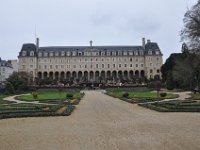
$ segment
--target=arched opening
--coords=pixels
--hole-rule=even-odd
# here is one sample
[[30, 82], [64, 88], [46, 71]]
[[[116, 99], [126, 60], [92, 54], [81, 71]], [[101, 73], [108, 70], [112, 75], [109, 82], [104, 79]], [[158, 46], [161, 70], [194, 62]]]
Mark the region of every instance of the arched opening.
[[71, 76], [71, 72], [70, 74], [69, 70], [66, 74], [66, 80], [69, 81]]
[[50, 72], [49, 75], [49, 77], [52, 81], [53, 79], [53, 72]]
[[89, 74], [90, 77], [90, 81], [93, 81], [94, 79], [94, 72], [92, 71], [91, 70]]
[[115, 71], [113, 71], [112, 74], [113, 79], [116, 80], [117, 78], [117, 72]]
[[38, 79], [42, 79], [42, 73], [40, 72], [38, 72]]
[[135, 76], [138, 77], [139, 77], [139, 71], [137, 69], [135, 72]]
[[81, 80], [82, 80], [82, 72], [80, 70], [78, 73], [78, 79]]
[[59, 72], [55, 72], [55, 80], [59, 80]]
[[95, 74], [95, 81], [99, 81], [99, 71], [96, 71]]
[[107, 71], [106, 76], [106, 77], [109, 81], [111, 78], [111, 71]]
[[73, 80], [74, 79], [78, 78], [77, 77], [77, 74], [74, 70], [72, 73]]
[[62, 81], [65, 80], [65, 72], [61, 72], [60, 78]]
[[46, 79], [48, 78], [48, 73], [46, 72], [43, 73], [43, 78]]
[[128, 71], [124, 71], [124, 79], [127, 80], [128, 80]]
[[145, 71], [143, 70], [141, 70], [141, 77], [144, 78], [145, 76]]
[[84, 80], [85, 82], [88, 81], [88, 72], [86, 71], [84, 71]]
[[105, 80], [105, 71], [101, 71], [101, 78], [104, 82]]
[[132, 79], [133, 79], [134, 75], [134, 71], [133, 73], [132, 69], [129, 73], [129, 78]]
[[123, 78], [123, 76], [122, 71], [118, 71], [118, 76], [121, 81]]

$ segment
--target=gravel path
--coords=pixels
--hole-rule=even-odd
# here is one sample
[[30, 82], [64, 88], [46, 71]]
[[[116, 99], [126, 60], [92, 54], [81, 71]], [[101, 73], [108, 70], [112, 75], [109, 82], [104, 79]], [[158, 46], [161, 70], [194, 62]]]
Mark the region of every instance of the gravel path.
[[98, 91], [85, 91], [85, 96], [71, 116], [65, 117], [28, 118], [24, 118], [0, 120], [0, 150], [200, 150], [200, 113], [161, 113], [150, 110], [134, 105], [119, 100], [105, 95]]

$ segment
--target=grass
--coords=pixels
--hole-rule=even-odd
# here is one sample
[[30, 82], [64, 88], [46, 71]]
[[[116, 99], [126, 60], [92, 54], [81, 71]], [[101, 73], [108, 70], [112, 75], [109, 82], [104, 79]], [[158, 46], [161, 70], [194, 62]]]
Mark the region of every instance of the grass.
[[66, 100], [66, 94], [68, 93], [73, 94], [72, 100], [73, 99], [77, 99], [81, 97], [80, 92], [81, 91], [66, 91], [68, 92], [63, 91], [59, 92], [60, 91], [38, 91], [37, 94], [38, 92], [38, 96], [35, 100], [31, 94], [29, 95], [23, 95], [19, 97], [18, 98], [23, 101], [38, 101], [53, 100]]
[[[118, 98], [123, 98], [123, 93], [127, 92], [129, 94], [127, 98], [129, 99], [136, 98], [151, 98], [149, 99], [155, 98], [160, 98], [160, 95], [159, 97], [157, 96], [157, 92], [147, 90], [141, 91], [134, 91], [117, 89], [115, 90], [109, 90], [107, 91], [108, 95]], [[167, 96], [163, 98], [169, 99], [176, 98], [177, 98], [177, 95], [172, 93], [167, 93]]]
[[191, 94], [191, 99], [200, 100], [200, 93], [196, 93], [198, 94]]

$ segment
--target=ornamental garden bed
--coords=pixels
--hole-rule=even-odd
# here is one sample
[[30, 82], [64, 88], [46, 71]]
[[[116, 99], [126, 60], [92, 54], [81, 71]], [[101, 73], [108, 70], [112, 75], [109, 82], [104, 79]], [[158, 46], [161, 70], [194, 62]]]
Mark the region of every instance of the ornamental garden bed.
[[142, 90], [143, 89], [138, 90], [132, 89], [108, 89], [106, 93], [108, 95], [113, 97], [118, 98], [122, 100], [133, 104], [138, 103], [142, 103], [151, 102], [160, 101], [166, 99], [170, 99], [177, 98], [178, 96], [178, 95], [171, 93], [163, 93], [161, 92], [158, 96], [156, 91], [154, 91], [146, 89]]
[[157, 102], [152, 103], [148, 103], [138, 104], [140, 106], [154, 110], [161, 112], [200, 112], [200, 101], [196, 100], [175, 100], [173, 101]]
[[[68, 116], [72, 113], [75, 108], [74, 104], [75, 105], [78, 105], [81, 99], [84, 95], [84, 93], [80, 93], [80, 91], [72, 91], [74, 92], [69, 92], [71, 93], [67, 95], [65, 91], [65, 99], [61, 99], [55, 100], [50, 98], [50, 96], [47, 96], [45, 100], [45, 96], [38, 97], [40, 98], [42, 97], [39, 102], [43, 103], [47, 103], [46, 104], [42, 104], [18, 103], [11, 103], [7, 101], [2, 100], [2, 99], [7, 96], [5, 95], [0, 96], [0, 119], [10, 118], [25, 117], [33, 117], [52, 116]], [[24, 101], [32, 101], [30, 97], [34, 98], [32, 97], [34, 96], [30, 94], [30, 95], [23, 95]], [[39, 91], [40, 94], [43, 93], [46, 95], [50, 94], [52, 91]], [[54, 90], [54, 95], [60, 96], [60, 92], [58, 95]], [[24, 99], [27, 97], [25, 96], [28, 96], [28, 99]]]

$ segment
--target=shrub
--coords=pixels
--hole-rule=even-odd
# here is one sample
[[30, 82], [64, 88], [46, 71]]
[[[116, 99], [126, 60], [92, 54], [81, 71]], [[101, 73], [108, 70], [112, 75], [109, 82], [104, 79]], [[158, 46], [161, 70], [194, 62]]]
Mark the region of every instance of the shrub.
[[130, 93], [126, 92], [121, 95], [123, 96], [121, 97], [128, 98], [129, 94]]
[[66, 98], [70, 98], [68, 99], [73, 98], [73, 94], [69, 93], [67, 93], [66, 96]]
[[37, 99], [38, 95], [38, 93], [37, 92], [33, 92], [32, 95], [34, 99]]
[[166, 97], [167, 95], [167, 93], [160, 93], [160, 97]]

